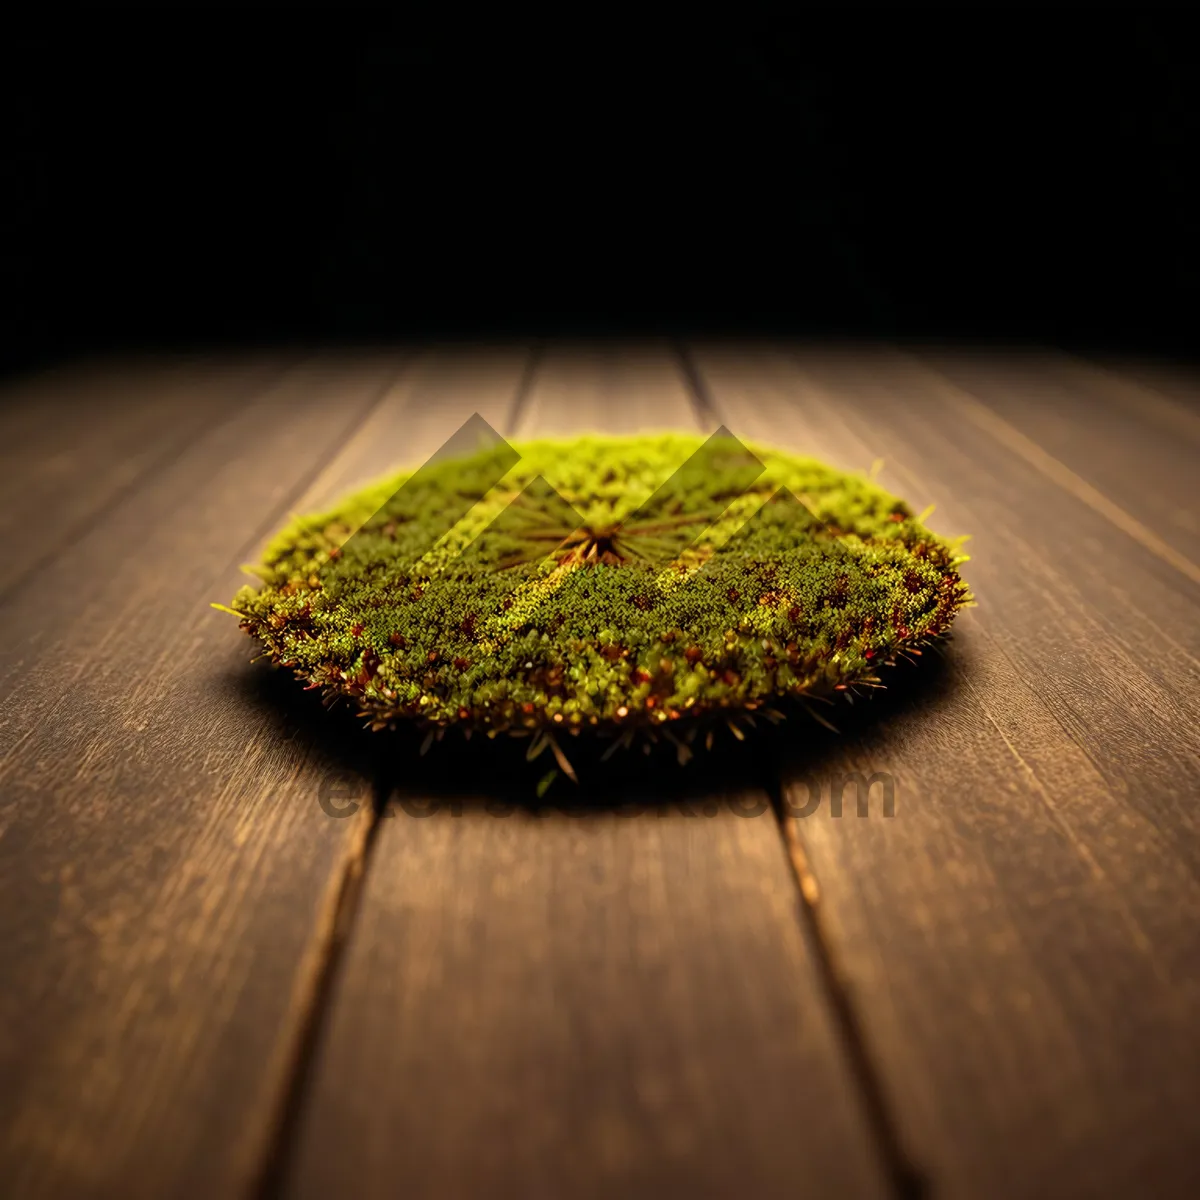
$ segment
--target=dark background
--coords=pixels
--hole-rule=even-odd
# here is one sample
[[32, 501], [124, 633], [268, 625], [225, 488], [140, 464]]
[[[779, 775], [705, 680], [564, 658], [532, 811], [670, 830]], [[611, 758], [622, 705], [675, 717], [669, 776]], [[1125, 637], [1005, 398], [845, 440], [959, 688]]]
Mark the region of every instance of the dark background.
[[836, 10], [793, 24], [692, 27], [652, 35], [597, 10], [520, 30], [458, 22], [435, 34], [386, 11], [232, 10], [66, 14], [7, 29], [2, 45], [4, 368], [109, 349], [482, 335], [626, 332], [788, 333], [1043, 342], [1188, 354], [1196, 312], [1198, 199], [1186, 178], [1198, 143], [1197, 82], [1185, 10], [1041, 9]]

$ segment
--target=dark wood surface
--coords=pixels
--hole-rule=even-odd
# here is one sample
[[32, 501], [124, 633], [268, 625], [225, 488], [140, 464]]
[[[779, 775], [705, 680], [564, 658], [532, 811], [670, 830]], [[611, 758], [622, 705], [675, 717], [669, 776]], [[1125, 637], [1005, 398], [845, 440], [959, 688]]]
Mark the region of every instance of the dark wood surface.
[[[797, 759], [795, 776], [884, 771], [895, 777], [895, 819], [831, 818], [828, 806], [796, 824], [795, 853], [818, 890], [820, 925], [854, 1005], [904, 1143], [952, 1195], [1185, 1194], [1200, 1178], [1191, 1145], [1200, 1063], [1195, 1003], [1200, 976], [1200, 888], [1197, 881], [1197, 587], [1156, 545], [1113, 524], [1013, 434], [1027, 418], [1012, 366], [980, 367], [970, 396], [927, 365], [899, 355], [756, 354], [752, 357], [699, 353], [700, 372], [732, 428], [772, 437], [852, 469], [883, 459], [880, 480], [918, 505], [939, 504], [930, 522], [944, 534], [973, 533], [968, 575], [978, 596], [930, 681], [928, 699]], [[1126, 457], [1131, 484], [1151, 481], [1164, 441], [1149, 427]], [[1087, 420], [1087, 393], [1073, 399], [1078, 420]], [[1184, 500], [1186, 481], [1164, 479]]]
[[[419, 818], [398, 807], [382, 825], [301, 1122], [287, 1194], [320, 1197], [345, 1186], [362, 1195], [474, 1196], [491, 1192], [537, 1197], [635, 1195], [795, 1195], [797, 1169], [825, 1194], [885, 1195], [884, 1181], [796, 908], [798, 898], [780, 836], [764, 798], [761, 819], [741, 819], [717, 796], [698, 795], [717, 815], [695, 819], [669, 807], [637, 815], [491, 814], [480, 801]], [[507, 432], [518, 438], [591, 429], [696, 428], [697, 416], [675, 358], [662, 349], [591, 352], [552, 350], [544, 354]], [[452, 427], [470, 413], [450, 387], [444, 409]]]
[[[622, 346], [415, 347], [405, 352], [93, 363], [10, 384], [0, 406], [0, 622], [0, 1193], [17, 1196], [672, 1195], [1195, 1196], [1200, 1186], [1200, 514], [1191, 480], [1200, 436], [1200, 385], [1182, 368], [1000, 353], [642, 343]], [[680, 788], [621, 782], [581, 814], [547, 806], [490, 812], [486, 779], [440, 807], [427, 763], [417, 772], [338, 714], [313, 713], [292, 682], [256, 666], [232, 618], [215, 612], [287, 513], [316, 507], [394, 465], [422, 461], [475, 411], [510, 438], [583, 430], [717, 427], [877, 475], [946, 534], [971, 533], [966, 573], [978, 597], [942, 653], [927, 654], [875, 700], [837, 713], [838, 735], [813, 724], [723, 774], [694, 768]], [[895, 815], [884, 815], [878, 783], [860, 817], [851, 784], [835, 817], [829, 783], [857, 771], [891, 778]]]

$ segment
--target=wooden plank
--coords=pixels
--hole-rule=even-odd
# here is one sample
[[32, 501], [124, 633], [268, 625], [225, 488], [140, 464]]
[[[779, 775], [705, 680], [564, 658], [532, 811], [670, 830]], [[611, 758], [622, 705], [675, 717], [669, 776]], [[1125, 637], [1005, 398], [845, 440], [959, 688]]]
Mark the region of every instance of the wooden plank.
[[1073, 365], [1099, 385], [1109, 388], [1128, 405], [1144, 413], [1149, 420], [1195, 442], [1200, 442], [1200, 371], [1195, 362], [1174, 361], [1158, 359], [1104, 356], [1091, 360], [1075, 360]]
[[[791, 765], [785, 796], [799, 815], [791, 824], [794, 858], [811, 894], [823, 940], [850, 1000], [904, 1144], [942, 1197], [1140, 1194], [1194, 1196], [1200, 1175], [1193, 1149], [1200, 1127], [1200, 841], [1191, 798], [1197, 793], [1197, 591], [1188, 578], [972, 420], [955, 388], [902, 356], [707, 349], [696, 357], [716, 409], [739, 436], [781, 443], [853, 470], [884, 459], [881, 482], [920, 508], [936, 500], [935, 529], [974, 533], [968, 576], [979, 597], [979, 610], [965, 614], [944, 658], [934, 657], [883, 700], [842, 714], [843, 738], [814, 731]], [[896, 816], [881, 816], [878, 789], [865, 817], [832, 815], [829, 786], [854, 771], [891, 776]], [[807, 776], [822, 786], [820, 808], [809, 812]]]
[[[765, 794], [707, 792], [701, 778], [691, 816], [652, 793], [646, 812], [620, 810], [629, 793], [612, 794], [593, 810], [488, 810], [485, 794], [464, 796], [459, 814], [445, 806], [424, 817], [408, 802], [382, 822], [297, 1133], [284, 1194], [309, 1198], [341, 1190], [364, 1196], [583, 1196], [885, 1194], [887, 1187], [799, 918], [797, 889]], [[596, 348], [550, 353], [542, 362], [514, 433], [519, 437], [581, 429], [695, 428], [695, 418], [677, 367], [662, 350]]]
[[0, 679], [6, 701], [0, 731], [0, 1071], [0, 1175], [12, 1195], [229, 1196], [243, 1194], [258, 1170], [330, 941], [341, 888], [361, 851], [368, 821], [325, 820], [316, 799], [321, 781], [336, 768], [369, 800], [372, 769], [350, 739], [309, 731], [303, 711], [289, 716], [246, 671], [250, 647], [231, 619], [208, 608], [210, 600], [228, 601], [239, 581], [237, 566], [321, 480], [320, 466], [359, 426], [397, 372], [394, 358], [352, 363], [330, 357], [298, 366], [193, 441], [8, 597]]
[[201, 432], [228, 416], [245, 398], [283, 368], [281, 356], [257, 355], [239, 359], [100, 362], [48, 371], [0, 390], [0, 543], [6, 548], [0, 564], [0, 598], [50, 559], [152, 471], [163, 466]]
[[1160, 541], [1190, 562], [1200, 580], [1200, 517], [1194, 499], [1193, 475], [1200, 446], [1200, 420], [1160, 398], [1150, 398], [1121, 378], [1053, 353], [989, 355], [940, 352], [920, 357], [986, 407], [1008, 429], [995, 425], [995, 434], [1063, 480], [1064, 485], [1092, 500], [1101, 510], [1111, 506], [1142, 528], [1133, 534], [1143, 540]]

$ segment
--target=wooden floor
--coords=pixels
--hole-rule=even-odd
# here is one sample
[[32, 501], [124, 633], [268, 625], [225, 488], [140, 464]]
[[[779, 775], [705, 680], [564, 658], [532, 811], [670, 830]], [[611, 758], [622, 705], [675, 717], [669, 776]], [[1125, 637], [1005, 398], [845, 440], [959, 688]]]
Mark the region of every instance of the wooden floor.
[[[746, 345], [461, 347], [76, 365], [11, 383], [0, 407], [0, 1194], [21, 1197], [877, 1197], [1197, 1197], [1200, 1182], [1200, 383], [1175, 369], [1042, 356]], [[393, 466], [422, 461], [474, 411], [510, 438], [587, 429], [717, 428], [868, 471], [950, 535], [973, 534], [966, 574], [978, 597], [942, 656], [927, 656], [835, 735], [801, 727], [767, 767], [748, 751], [743, 779], [690, 767], [683, 793], [627, 811], [623, 791], [589, 810], [489, 809], [487, 789], [440, 808], [377, 738], [316, 719], [297, 685], [250, 664], [251, 644], [210, 602], [228, 600], [276, 526]], [[852, 771], [888, 775], [896, 807], [835, 815], [825, 787]]]

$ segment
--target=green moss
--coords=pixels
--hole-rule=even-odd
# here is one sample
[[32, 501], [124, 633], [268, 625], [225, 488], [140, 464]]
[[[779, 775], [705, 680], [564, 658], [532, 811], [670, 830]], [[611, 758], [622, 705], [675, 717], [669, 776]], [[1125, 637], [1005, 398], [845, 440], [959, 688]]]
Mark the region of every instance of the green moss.
[[323, 513], [297, 519], [269, 544], [257, 588], [244, 587], [232, 601], [244, 629], [261, 642], [268, 656], [329, 696], [348, 696], [375, 729], [413, 720], [436, 732], [448, 727], [530, 735], [539, 749], [559, 733], [652, 731], [683, 743], [714, 722], [734, 725], [755, 709], [769, 714], [786, 698], [828, 698], [852, 686], [878, 686], [880, 669], [945, 631], [969, 597], [955, 546], [926, 530], [903, 503], [866, 480], [766, 448], [672, 433], [623, 438], [594, 436], [496, 447], [382, 481]]

